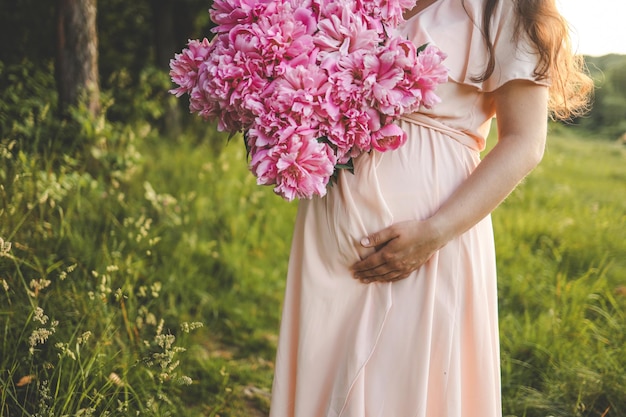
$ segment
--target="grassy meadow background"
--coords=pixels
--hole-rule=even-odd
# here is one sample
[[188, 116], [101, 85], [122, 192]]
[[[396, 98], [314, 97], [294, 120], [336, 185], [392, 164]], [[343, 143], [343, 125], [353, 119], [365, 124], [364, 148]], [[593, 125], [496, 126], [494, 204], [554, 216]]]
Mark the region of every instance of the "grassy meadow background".
[[[70, 123], [54, 117], [54, 82], [49, 72], [0, 67], [0, 75], [12, 83], [0, 92], [0, 416], [194, 416], [251, 417], [267, 415], [284, 281], [296, 204], [284, 202], [268, 188], [258, 187], [246, 167], [246, 155], [238, 137], [229, 142], [209, 125], [195, 122], [178, 135], [164, 136], [158, 128], [170, 82], [163, 73], [145, 72], [144, 90], [129, 99], [136, 117], [118, 122], [110, 115], [124, 112], [110, 96], [106, 104], [109, 117], [91, 118], [84, 109], [74, 109]], [[626, 414], [626, 147], [609, 138], [554, 124], [544, 161], [494, 214], [499, 274], [504, 415], [521, 417], [620, 417]], [[119, 88], [123, 92], [123, 76], [118, 76]]]

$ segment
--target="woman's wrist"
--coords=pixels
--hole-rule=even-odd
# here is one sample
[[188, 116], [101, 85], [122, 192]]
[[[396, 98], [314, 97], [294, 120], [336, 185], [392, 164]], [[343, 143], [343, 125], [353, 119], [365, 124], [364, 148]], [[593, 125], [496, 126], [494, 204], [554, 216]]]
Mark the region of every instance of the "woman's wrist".
[[457, 234], [452, 226], [452, 222], [445, 218], [445, 215], [439, 214], [441, 213], [436, 213], [428, 219], [426, 221], [432, 231], [438, 249], [444, 246], [451, 240], [456, 237]]

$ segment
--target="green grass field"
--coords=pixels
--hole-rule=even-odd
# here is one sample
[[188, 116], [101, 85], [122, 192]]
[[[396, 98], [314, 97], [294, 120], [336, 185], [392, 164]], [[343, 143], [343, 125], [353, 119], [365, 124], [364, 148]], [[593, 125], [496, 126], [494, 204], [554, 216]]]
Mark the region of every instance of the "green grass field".
[[543, 162], [493, 215], [499, 264], [499, 274], [504, 403], [506, 413], [522, 416], [619, 416], [626, 413], [626, 371], [624, 367], [626, 284], [626, 148], [596, 140], [583, 140], [570, 130], [556, 129], [550, 136], [546, 155]]
[[[236, 137], [227, 145], [210, 131], [197, 140], [188, 134], [176, 140], [163, 139], [147, 126], [117, 127], [97, 122], [83, 124], [92, 146], [78, 153], [30, 152], [24, 140], [0, 137], [0, 333], [0, 416], [207, 416], [238, 417], [267, 415], [283, 288], [296, 204], [284, 202], [267, 187], [259, 187], [246, 169], [246, 153]], [[554, 125], [544, 161], [493, 215], [498, 249], [504, 414], [519, 417], [621, 417], [626, 413], [626, 147]], [[24, 119], [22, 129], [37, 134], [37, 120]]]

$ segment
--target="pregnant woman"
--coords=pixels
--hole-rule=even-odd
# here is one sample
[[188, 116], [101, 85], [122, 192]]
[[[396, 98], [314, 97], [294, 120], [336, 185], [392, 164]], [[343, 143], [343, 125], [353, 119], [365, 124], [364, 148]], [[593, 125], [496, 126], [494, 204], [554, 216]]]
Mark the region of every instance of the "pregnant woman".
[[[272, 396], [271, 417], [501, 417], [495, 252], [489, 214], [541, 160], [545, 145], [548, 114], [568, 118], [584, 107], [592, 83], [582, 72], [569, 47], [568, 28], [552, 0], [419, 0], [399, 30], [417, 45], [432, 43], [448, 54], [449, 82], [438, 87], [441, 104], [403, 117], [399, 124], [409, 134], [407, 143], [395, 151], [366, 153], [355, 160], [354, 175], [343, 172], [326, 197], [300, 201], [292, 246]], [[483, 159], [479, 159], [494, 116], [496, 120], [498, 143]]]

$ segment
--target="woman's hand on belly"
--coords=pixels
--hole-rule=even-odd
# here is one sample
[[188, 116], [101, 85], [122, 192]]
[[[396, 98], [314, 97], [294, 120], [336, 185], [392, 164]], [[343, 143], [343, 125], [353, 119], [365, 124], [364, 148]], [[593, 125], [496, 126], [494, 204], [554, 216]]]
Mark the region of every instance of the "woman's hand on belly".
[[351, 268], [354, 277], [364, 283], [397, 281], [405, 278], [429, 260], [432, 255], [446, 243], [442, 234], [431, 222], [412, 220], [398, 223], [363, 238], [361, 242], [362, 247], [375, 248], [374, 252], [355, 264]]
[[375, 248], [375, 252], [352, 266], [353, 276], [363, 282], [387, 282], [403, 279], [426, 262], [432, 255], [450, 239], [467, 231], [491, 212], [539, 162], [543, 155], [546, 139], [548, 90], [545, 86], [522, 80], [515, 80], [507, 83], [492, 93], [497, 114], [498, 142], [471, 174], [439, 208], [433, 216], [424, 221], [410, 221], [396, 224], [364, 238], [363, 247]]

